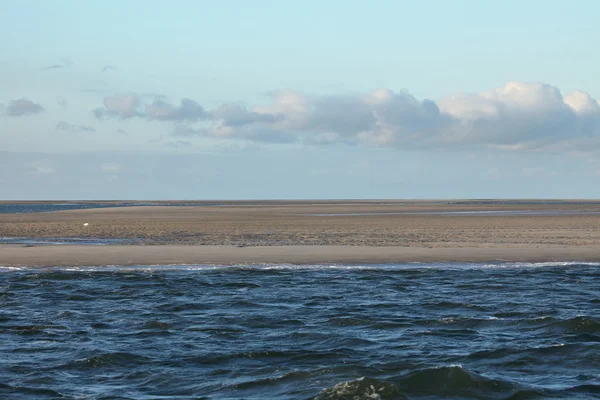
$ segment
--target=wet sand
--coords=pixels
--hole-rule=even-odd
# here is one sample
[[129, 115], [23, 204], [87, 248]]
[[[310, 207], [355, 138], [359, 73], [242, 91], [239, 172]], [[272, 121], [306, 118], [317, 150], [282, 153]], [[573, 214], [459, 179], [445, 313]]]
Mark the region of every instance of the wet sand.
[[204, 264], [246, 264], [269, 263], [298, 264], [373, 264], [427, 262], [431, 263], [442, 262], [533, 262], [556, 261], [600, 261], [600, 250], [596, 247], [558, 248], [541, 249], [537, 248], [441, 248], [350, 246], [269, 246], [265, 247], [205, 246], [168, 245], [160, 246], [80, 246], [76, 245], [32, 247], [28, 248], [12, 245], [2, 245], [0, 249], [2, 255], [0, 265], [9, 266], [36, 266], [40, 267], [61, 266], [141, 265]]
[[600, 261], [600, 202], [544, 201], [426, 201], [372, 201], [301, 202], [228, 202], [218, 206], [208, 204], [194, 207], [150, 206], [77, 210], [28, 214], [0, 214], [0, 237], [134, 239], [144, 245], [70, 246], [36, 246], [0, 245], [0, 265], [64, 265], [250, 263], [359, 263], [471, 261]]

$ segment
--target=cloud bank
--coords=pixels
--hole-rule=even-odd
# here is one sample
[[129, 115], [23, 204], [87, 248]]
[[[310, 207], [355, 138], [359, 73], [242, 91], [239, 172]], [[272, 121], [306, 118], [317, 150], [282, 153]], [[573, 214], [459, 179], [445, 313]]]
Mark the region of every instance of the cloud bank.
[[504, 87], [476, 94], [459, 94], [436, 100], [419, 100], [409, 93], [380, 89], [368, 93], [316, 96], [297, 91], [272, 91], [269, 104], [251, 107], [239, 102], [227, 103], [208, 111], [191, 99], [182, 99], [179, 105], [173, 105], [156, 96], [152, 103], [145, 103], [140, 95], [124, 95], [105, 97], [103, 107], [93, 110], [97, 118], [143, 118], [149, 121], [169, 121], [177, 123], [171, 134], [178, 136], [202, 136], [272, 143], [302, 143], [324, 145], [339, 143], [413, 149], [439, 148], [444, 149], [487, 147], [511, 150], [587, 150], [600, 148], [600, 103], [585, 92], [577, 91], [564, 96], [557, 87], [541, 83], [508, 82]]

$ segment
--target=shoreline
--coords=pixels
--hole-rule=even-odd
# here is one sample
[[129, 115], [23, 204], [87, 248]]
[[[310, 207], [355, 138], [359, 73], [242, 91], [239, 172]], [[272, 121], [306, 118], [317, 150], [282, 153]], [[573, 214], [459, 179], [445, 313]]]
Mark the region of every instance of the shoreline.
[[504, 247], [484, 248], [434, 248], [412, 247], [370, 246], [266, 246], [243, 247], [224, 245], [193, 246], [187, 245], [157, 245], [153, 246], [135, 245], [51, 245], [28, 247], [17, 245], [0, 245], [0, 266], [9, 267], [112, 266], [152, 265], [237, 264], [369, 264], [399, 264], [415, 262], [434, 263], [448, 262], [481, 263], [516, 262], [600, 262], [600, 248], [593, 246], [563, 247], [533, 247], [511, 248]]

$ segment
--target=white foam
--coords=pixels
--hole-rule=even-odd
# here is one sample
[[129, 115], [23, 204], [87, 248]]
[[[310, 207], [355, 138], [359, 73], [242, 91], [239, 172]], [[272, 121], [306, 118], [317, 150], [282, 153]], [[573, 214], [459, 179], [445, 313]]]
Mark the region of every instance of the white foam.
[[17, 270], [35, 270], [54, 271], [58, 270], [69, 271], [96, 272], [117, 271], [144, 272], [167, 271], [201, 271], [224, 270], [260, 270], [267, 271], [271, 270], [292, 271], [328, 270], [351, 271], [376, 271], [447, 270], [456, 271], [486, 269], [518, 269], [586, 267], [600, 267], [600, 262], [585, 262], [569, 261], [567, 262], [550, 262], [528, 263], [522, 262], [510, 263], [421, 263], [356, 265], [336, 264], [288, 264], [284, 263], [276, 264], [232, 264], [228, 265], [212, 264], [171, 264], [135, 265], [131, 266], [115, 265], [93, 266], [58, 266], [41, 268], [37, 266], [0, 266], [0, 272], [5, 272]]

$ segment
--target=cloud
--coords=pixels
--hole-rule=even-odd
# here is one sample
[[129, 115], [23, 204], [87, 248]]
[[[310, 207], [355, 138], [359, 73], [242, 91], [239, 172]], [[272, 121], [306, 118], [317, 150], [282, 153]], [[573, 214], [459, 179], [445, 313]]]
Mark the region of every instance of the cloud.
[[45, 70], [59, 69], [67, 67], [65, 66], [67, 65], [59, 64], [52, 64], [54, 65], [50, 65], [43, 68]]
[[94, 115], [99, 119], [117, 118], [126, 119], [136, 117], [151, 120], [181, 122], [192, 122], [211, 117], [205, 111], [203, 107], [193, 100], [186, 98], [182, 98], [179, 105], [172, 105], [159, 96], [154, 96], [153, 102], [144, 104], [143, 98], [147, 96], [140, 94], [127, 94], [105, 97], [104, 100], [104, 106], [93, 110]]
[[[272, 93], [270, 104], [250, 109], [237, 105], [225, 105], [211, 112], [213, 123], [204, 133], [208, 136], [256, 141], [279, 142], [300, 142], [323, 145], [341, 143], [392, 147], [406, 149], [431, 148], [459, 149], [485, 147], [509, 150], [555, 150], [600, 148], [600, 103], [585, 92], [577, 92], [564, 96], [555, 86], [539, 83], [509, 82], [501, 88], [477, 94], [460, 94], [437, 100], [419, 100], [407, 92], [396, 92], [386, 89], [380, 89], [364, 94], [325, 96], [311, 96], [301, 92], [289, 91]], [[182, 129], [175, 134], [187, 131]], [[203, 133], [198, 130], [190, 132]]]
[[110, 71], [113, 70], [117, 70], [118, 68], [116, 66], [112, 65], [107, 65], [103, 67], [101, 71], [104, 72]]
[[172, 147], [181, 147], [188, 146], [192, 145], [192, 143], [188, 141], [178, 140], [174, 141], [170, 141], [163, 143], [167, 146]]
[[71, 131], [90, 132], [94, 132], [97, 130], [96, 129], [90, 126], [82, 125], [74, 125], [64, 121], [61, 121], [57, 123], [55, 130], [60, 131]]
[[509, 82], [502, 87], [479, 93], [453, 95], [435, 100], [419, 99], [405, 91], [396, 92], [388, 89], [379, 89], [365, 93], [326, 95], [312, 95], [297, 91], [276, 91], [269, 94], [270, 100], [266, 105], [252, 106], [239, 102], [229, 102], [211, 110], [206, 110], [194, 100], [184, 98], [175, 105], [156, 95], [151, 103], [144, 101], [147, 96], [135, 94], [113, 96], [104, 98], [104, 106], [93, 111], [98, 118], [141, 118], [151, 121], [170, 121], [176, 123], [170, 135], [182, 137], [201, 136], [255, 142], [280, 143], [302, 143], [314, 145], [344, 144], [409, 149], [464, 149], [491, 148], [512, 151], [528, 150], [579, 151], [600, 150], [600, 102], [581, 90], [564, 96], [557, 87], [541, 83]]
[[106, 173], [110, 173], [114, 174], [119, 172], [123, 169], [122, 168], [121, 164], [112, 162], [106, 162], [101, 164], [100, 169], [102, 172]]
[[64, 58], [66, 59], [62, 59], [62, 62], [46, 66], [47, 67], [41, 68], [44, 70], [52, 70], [66, 68], [72, 65], [72, 62], [68, 59]]
[[6, 112], [10, 116], [23, 116], [36, 114], [40, 113], [44, 111], [44, 107], [25, 98], [15, 100], [11, 101], [8, 106]]
[[123, 95], [118, 95], [106, 97], [104, 99], [104, 106], [93, 110], [94, 115], [99, 119], [103, 119], [116, 118], [125, 119], [142, 116], [143, 115], [140, 109], [142, 103], [142, 99], [140, 96], [133, 94], [127, 94]]
[[[214, 122], [209, 131], [210, 136], [282, 143], [301, 141], [312, 144], [321, 144], [370, 142], [374, 144], [392, 144], [399, 141], [408, 141], [415, 136], [422, 134], [427, 135], [440, 129], [451, 121], [449, 117], [441, 114], [436, 104], [430, 100], [420, 101], [405, 92], [396, 93], [389, 90], [378, 90], [364, 95], [312, 96], [293, 91], [275, 92], [271, 94], [272, 104], [248, 110], [230, 105], [223, 106], [212, 113]], [[403, 137], [399, 135], [401, 130]]]
[[46, 159], [42, 159], [40, 160], [36, 160], [24, 163], [27, 169], [27, 173], [33, 175], [45, 175], [54, 174], [57, 169], [56, 164], [54, 161]]
[[57, 104], [62, 108], [67, 108], [68, 106], [68, 101], [62, 97], [58, 97], [57, 100]]
[[153, 103], [145, 105], [145, 117], [151, 120], [176, 121], [195, 121], [207, 118], [208, 114], [204, 110], [197, 102], [187, 98], [182, 99], [179, 106], [174, 106], [155, 96]]

